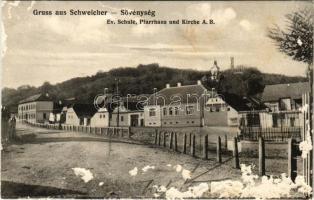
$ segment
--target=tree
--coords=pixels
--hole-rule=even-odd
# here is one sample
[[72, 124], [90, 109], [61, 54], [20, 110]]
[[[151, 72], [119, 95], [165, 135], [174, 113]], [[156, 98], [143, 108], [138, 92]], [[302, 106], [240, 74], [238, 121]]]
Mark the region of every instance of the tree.
[[286, 16], [287, 22], [287, 26], [285, 30], [276, 25], [268, 30], [268, 37], [274, 41], [280, 52], [282, 52], [291, 57], [295, 60], [307, 63], [309, 71], [312, 69], [313, 59], [313, 13], [312, 9], [307, 8], [300, 10], [287, 15]]

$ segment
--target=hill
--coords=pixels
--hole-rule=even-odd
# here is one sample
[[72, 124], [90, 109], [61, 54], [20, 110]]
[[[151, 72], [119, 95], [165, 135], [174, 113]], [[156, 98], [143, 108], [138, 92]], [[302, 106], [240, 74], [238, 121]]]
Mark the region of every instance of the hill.
[[[149, 94], [153, 93], [153, 88], [157, 88], [159, 90], [165, 87], [166, 83], [170, 83], [172, 85], [176, 85], [177, 82], [181, 82], [182, 85], [195, 84], [197, 80], [200, 80], [208, 73], [203, 71], [189, 70], [185, 70], [166, 67], [162, 67], [157, 64], [150, 64], [146, 65], [140, 65], [136, 68], [126, 67], [116, 68], [106, 72], [98, 72], [94, 75], [85, 77], [81, 77], [75, 78], [53, 85], [46, 81], [41, 87], [34, 87], [26, 85], [16, 89], [8, 88], [2, 88], [2, 104], [15, 109], [19, 101], [37, 93], [49, 93], [55, 100], [64, 99], [75, 97], [80, 103], [92, 103], [95, 96], [104, 92], [104, 88], [108, 88], [108, 93], [113, 93], [115, 88], [116, 79], [119, 79], [119, 90], [122, 95], [131, 94]], [[246, 95], [253, 95], [263, 89], [265, 84], [274, 84], [306, 81], [306, 78], [302, 77], [290, 77], [282, 75], [261, 73], [261, 72], [254, 68], [243, 68], [241, 73], [235, 73], [231, 69], [221, 72], [224, 78], [221, 82], [221, 88], [225, 91]], [[210, 87], [210, 84], [204, 83]]]

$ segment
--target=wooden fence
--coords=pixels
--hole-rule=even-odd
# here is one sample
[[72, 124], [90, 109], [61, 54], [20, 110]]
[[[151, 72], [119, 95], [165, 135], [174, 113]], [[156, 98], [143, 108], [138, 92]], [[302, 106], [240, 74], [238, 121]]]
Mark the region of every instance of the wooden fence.
[[57, 130], [63, 130], [68, 131], [81, 132], [93, 134], [98, 135], [109, 136], [126, 137], [130, 137], [130, 128], [128, 127], [101, 127], [81, 126], [72, 125], [60, 124], [62, 125], [56, 124], [45, 124], [41, 123], [27, 122], [25, 120], [25, 123], [36, 127], [52, 129]]
[[241, 133], [239, 137], [240, 139], [252, 141], [258, 141], [259, 137], [261, 137], [266, 141], [281, 141], [286, 142], [291, 138], [295, 139], [296, 141], [300, 141], [301, 139], [301, 127], [274, 127], [270, 128], [250, 127], [244, 127], [241, 129]]
[[[142, 129], [148, 131], [148, 130], [152, 131], [144, 134], [148, 135], [153, 140], [148, 140], [151, 145], [162, 148], [167, 148], [172, 151], [189, 155], [201, 158], [205, 160], [210, 159], [215, 159], [219, 164], [228, 160], [222, 160], [222, 153], [228, 151], [227, 144], [228, 139], [226, 135], [223, 139], [218, 135], [215, 143], [208, 140], [208, 135], [202, 135], [194, 133], [180, 132], [152, 128], [150, 129]], [[65, 130], [70, 131], [90, 133], [92, 134], [108, 136], [126, 137], [134, 139], [130, 129], [125, 127], [113, 127], [101, 128], [81, 126], [65, 125], [61, 125], [33, 123], [27, 123], [31, 125], [44, 128]], [[298, 144], [294, 138], [289, 138], [287, 146], [288, 156], [288, 160], [287, 164], [288, 168], [288, 175], [293, 181], [297, 175], [297, 162], [299, 154]], [[266, 158], [265, 153], [265, 140], [263, 137], [259, 137], [258, 159], [259, 175], [261, 176], [266, 175], [265, 162]], [[238, 137], [228, 138], [232, 140], [233, 150], [232, 158], [233, 162], [233, 167], [240, 170], [240, 160], [238, 146]], [[211, 158], [208, 153], [215, 151]], [[216, 148], [210, 148], [210, 146], [214, 147]]]

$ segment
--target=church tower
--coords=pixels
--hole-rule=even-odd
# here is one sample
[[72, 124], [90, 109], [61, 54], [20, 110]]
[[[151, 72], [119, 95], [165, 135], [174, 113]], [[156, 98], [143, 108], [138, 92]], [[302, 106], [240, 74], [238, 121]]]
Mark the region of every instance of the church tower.
[[211, 75], [211, 77], [210, 77], [212, 81], [218, 81], [220, 72], [220, 69], [218, 65], [216, 60], [215, 59], [213, 67], [210, 69]]

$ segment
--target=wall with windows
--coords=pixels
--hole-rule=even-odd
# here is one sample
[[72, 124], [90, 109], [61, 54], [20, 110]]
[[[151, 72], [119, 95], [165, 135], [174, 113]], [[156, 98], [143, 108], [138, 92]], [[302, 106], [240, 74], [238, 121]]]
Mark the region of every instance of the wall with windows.
[[49, 121], [49, 116], [50, 114], [53, 110], [53, 102], [47, 101], [40, 101], [36, 102], [31, 102], [20, 104], [18, 107], [18, 119], [21, 120], [26, 120], [30, 122], [34, 122], [43, 123]]
[[148, 127], [160, 127], [161, 125], [161, 109], [159, 105], [155, 106], [145, 106], [144, 109], [144, 125]]
[[173, 105], [163, 106], [161, 110], [162, 110], [161, 117], [161, 126], [164, 127], [172, 127], [193, 126], [202, 126], [202, 114], [201, 116], [202, 111], [201, 106], [198, 104], [182, 104], [178, 105]]
[[108, 127], [109, 125], [109, 112], [97, 112], [91, 119], [91, 126], [94, 127]]
[[67, 110], [66, 117], [66, 121], [65, 123], [69, 125], [73, 125], [78, 126], [76, 125], [81, 125], [85, 122], [82, 122], [82, 119], [79, 119], [73, 109], [74, 108], [70, 108]]

